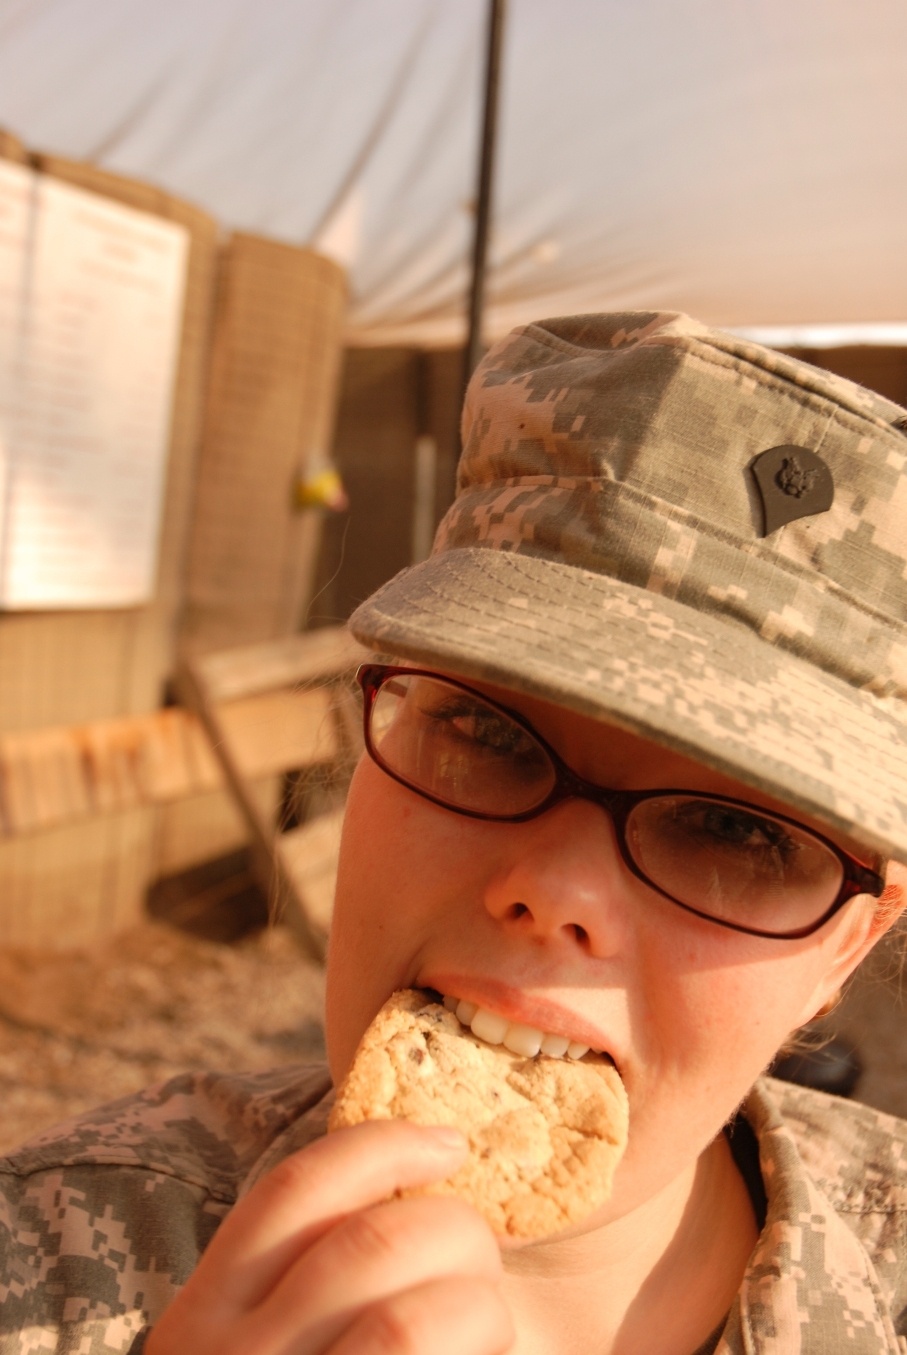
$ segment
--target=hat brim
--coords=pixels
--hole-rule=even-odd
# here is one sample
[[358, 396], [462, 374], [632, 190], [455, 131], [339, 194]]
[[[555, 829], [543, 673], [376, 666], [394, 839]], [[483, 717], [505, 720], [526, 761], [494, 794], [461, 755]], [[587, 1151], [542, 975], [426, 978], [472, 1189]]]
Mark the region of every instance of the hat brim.
[[446, 552], [403, 571], [359, 607], [350, 622], [354, 637], [371, 648], [468, 679], [476, 679], [554, 701], [584, 715], [614, 723], [693, 758], [839, 830], [887, 856], [907, 861], [907, 720], [884, 699], [854, 687], [773, 646], [740, 624], [701, 614], [676, 601], [590, 571], [530, 555], [464, 547]]

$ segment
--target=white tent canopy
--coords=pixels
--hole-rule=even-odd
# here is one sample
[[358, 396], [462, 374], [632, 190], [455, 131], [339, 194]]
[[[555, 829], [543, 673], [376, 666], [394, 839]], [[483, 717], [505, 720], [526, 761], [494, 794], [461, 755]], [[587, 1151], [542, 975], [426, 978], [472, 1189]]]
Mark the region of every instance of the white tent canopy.
[[[782, 340], [803, 325], [815, 343], [828, 325], [841, 337], [895, 338], [907, 332], [907, 173], [907, 4], [896, 0], [510, 0], [506, 26], [485, 329], [490, 336], [538, 315], [613, 308], [684, 309], [707, 321], [733, 327], [771, 327]], [[0, 124], [33, 148], [89, 160], [109, 170], [149, 180], [206, 208], [224, 225], [323, 250], [348, 267], [351, 285], [350, 340], [362, 343], [447, 344], [464, 338], [484, 59], [486, 0], [3, 0], [0, 4]]]

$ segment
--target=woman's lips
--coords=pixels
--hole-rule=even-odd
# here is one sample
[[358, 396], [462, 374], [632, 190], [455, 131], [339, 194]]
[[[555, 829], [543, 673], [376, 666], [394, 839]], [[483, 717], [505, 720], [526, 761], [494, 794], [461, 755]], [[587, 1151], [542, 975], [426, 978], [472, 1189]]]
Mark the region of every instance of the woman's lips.
[[590, 1046], [523, 1023], [509, 1021], [504, 1017], [474, 1003], [447, 996], [443, 996], [443, 1005], [455, 1013], [461, 1024], [468, 1027], [476, 1037], [492, 1045], [502, 1044], [513, 1053], [526, 1057], [533, 1057], [540, 1052], [555, 1058], [565, 1057], [579, 1059], [589, 1052]]
[[614, 1059], [605, 1040], [572, 1013], [547, 999], [534, 997], [495, 981], [477, 981], [437, 975], [421, 985], [431, 987], [449, 1010], [479, 1038], [491, 1044], [502, 1044], [513, 1052], [529, 1057], [541, 1052], [557, 1057], [580, 1058], [590, 1050]]

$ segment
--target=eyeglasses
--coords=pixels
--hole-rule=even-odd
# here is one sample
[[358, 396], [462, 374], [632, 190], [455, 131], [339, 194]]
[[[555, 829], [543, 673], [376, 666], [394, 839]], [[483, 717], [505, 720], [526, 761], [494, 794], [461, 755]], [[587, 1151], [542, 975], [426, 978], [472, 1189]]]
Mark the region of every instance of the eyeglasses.
[[611, 819], [622, 858], [631, 872], [661, 895], [690, 912], [728, 928], [762, 937], [794, 939], [814, 933], [856, 894], [881, 894], [884, 878], [822, 835], [791, 819], [747, 802], [695, 791], [671, 789], [616, 791], [594, 784], [575, 773], [525, 719], [465, 685], [416, 668], [364, 664], [357, 674], [364, 696], [365, 746], [371, 758], [387, 775], [428, 800], [455, 813], [484, 820], [516, 822], [530, 821], [566, 798], [585, 798], [602, 808]]

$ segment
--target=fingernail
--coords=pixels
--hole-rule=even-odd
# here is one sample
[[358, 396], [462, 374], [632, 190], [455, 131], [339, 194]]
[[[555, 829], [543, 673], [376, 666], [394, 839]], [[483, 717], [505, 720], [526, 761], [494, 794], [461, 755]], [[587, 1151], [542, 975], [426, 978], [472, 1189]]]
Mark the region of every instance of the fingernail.
[[457, 1150], [464, 1152], [468, 1146], [468, 1142], [464, 1134], [455, 1126], [430, 1126], [428, 1129], [438, 1147], [447, 1152]]

